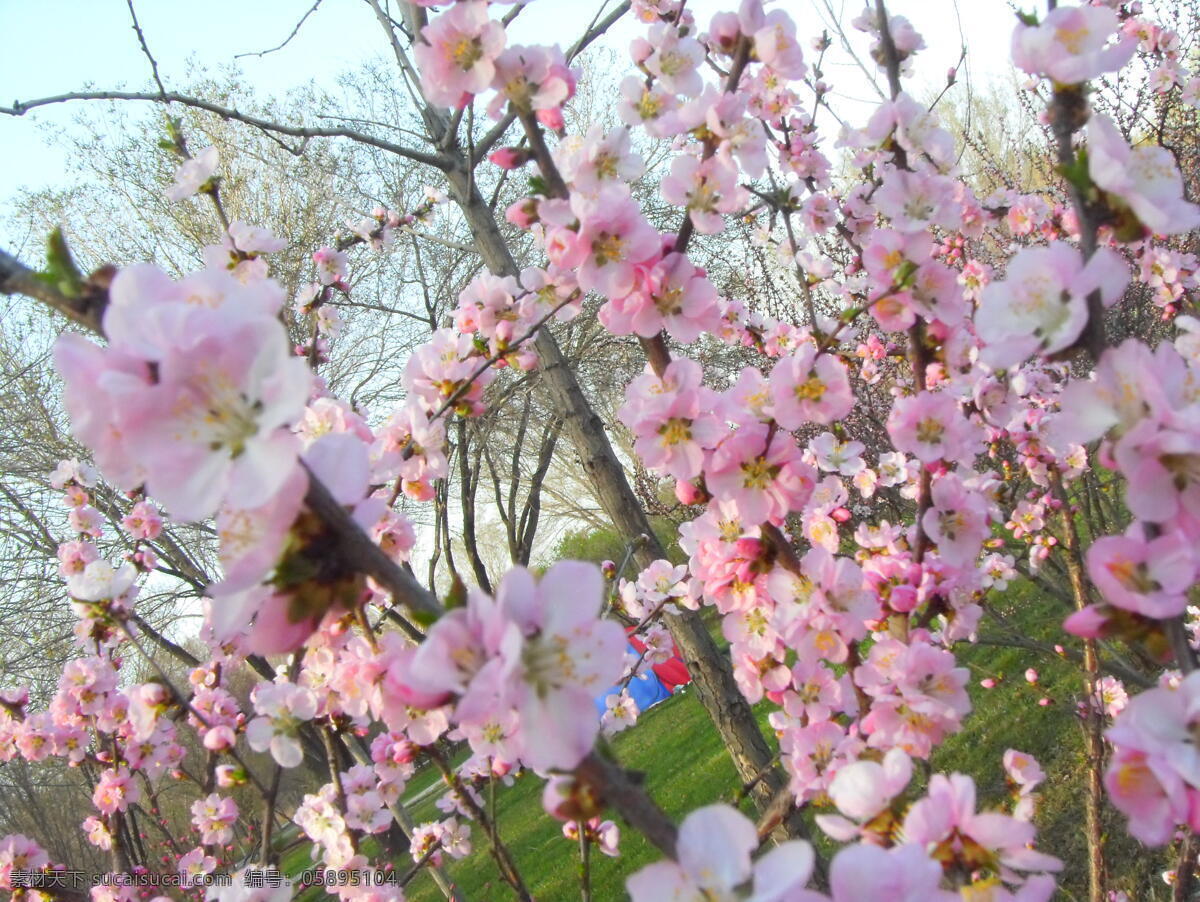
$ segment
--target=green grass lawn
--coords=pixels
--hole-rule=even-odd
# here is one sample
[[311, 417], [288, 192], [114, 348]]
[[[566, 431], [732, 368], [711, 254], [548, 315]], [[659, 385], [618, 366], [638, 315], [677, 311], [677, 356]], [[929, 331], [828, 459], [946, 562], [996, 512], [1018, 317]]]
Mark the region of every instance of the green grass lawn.
[[[613, 745], [622, 766], [645, 773], [648, 793], [677, 820], [688, 811], [736, 790], [740, 782], [693, 690], [665, 701], [643, 715], [637, 726], [616, 736]], [[544, 814], [540, 803], [543, 781], [530, 772], [497, 794], [498, 825], [502, 838], [512, 852], [526, 884], [537, 899], [550, 900], [578, 898], [577, 844], [563, 837], [560, 823]], [[624, 877], [660, 856], [638, 832], [622, 829], [620, 858], [610, 859], [598, 854], [592, 855], [592, 883], [595, 900], [622, 899]], [[448, 862], [446, 868], [469, 900], [513, 900], [516, 894], [498, 876], [481, 831], [475, 830], [473, 854], [459, 862]], [[444, 898], [431, 879], [423, 873], [410, 885], [409, 898], [429, 902]], [[418, 820], [432, 819], [440, 814], [431, 799], [412, 812]]]

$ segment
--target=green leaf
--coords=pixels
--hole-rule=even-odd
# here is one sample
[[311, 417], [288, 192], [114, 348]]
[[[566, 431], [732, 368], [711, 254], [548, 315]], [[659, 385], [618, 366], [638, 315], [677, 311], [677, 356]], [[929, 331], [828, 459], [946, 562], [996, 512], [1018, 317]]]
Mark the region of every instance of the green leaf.
[[438, 620], [438, 616], [432, 612], [427, 611], [413, 607], [408, 610], [409, 617], [415, 624], [423, 629], [427, 629], [433, 625]]
[[1074, 161], [1058, 165], [1058, 170], [1065, 180], [1070, 184], [1085, 198], [1092, 192], [1093, 188], [1089, 172], [1087, 148], [1080, 148]]
[[1036, 14], [1034, 13], [1028, 13], [1018, 10], [1016, 14], [1020, 22], [1026, 26], [1035, 27], [1040, 24]]
[[444, 607], [448, 611], [465, 606], [467, 599], [467, 588], [459, 576], [455, 573], [451, 588], [443, 600]]
[[39, 274], [40, 278], [69, 298], [77, 298], [82, 295], [84, 279], [73, 259], [61, 229], [56, 227], [47, 236], [47, 265], [45, 271]]

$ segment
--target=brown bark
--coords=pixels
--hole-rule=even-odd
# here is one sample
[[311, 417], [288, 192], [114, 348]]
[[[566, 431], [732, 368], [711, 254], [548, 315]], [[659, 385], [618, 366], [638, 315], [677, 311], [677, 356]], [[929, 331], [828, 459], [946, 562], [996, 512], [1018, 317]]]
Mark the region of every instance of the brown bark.
[[[1088, 638], [1083, 641], [1083, 665], [1086, 702], [1084, 727], [1087, 792], [1085, 798], [1085, 832], [1088, 850], [1089, 902], [1105, 902], [1106, 869], [1103, 851], [1103, 782], [1104, 752], [1102, 715], [1097, 700], [1096, 684], [1099, 678], [1099, 668], [1095, 639]], [[1051, 488], [1062, 506], [1065, 558], [1074, 605], [1078, 611], [1089, 604], [1086, 578], [1078, 535], [1068, 499], [1058, 472], [1050, 471]]]
[[466, 421], [460, 419], [457, 426], [460, 479], [460, 497], [463, 520], [463, 540], [478, 586], [484, 591], [491, 594], [492, 590], [486, 567], [479, 552], [473, 500], [476, 493], [480, 469], [477, 463], [473, 469], [470, 464], [468, 431]]

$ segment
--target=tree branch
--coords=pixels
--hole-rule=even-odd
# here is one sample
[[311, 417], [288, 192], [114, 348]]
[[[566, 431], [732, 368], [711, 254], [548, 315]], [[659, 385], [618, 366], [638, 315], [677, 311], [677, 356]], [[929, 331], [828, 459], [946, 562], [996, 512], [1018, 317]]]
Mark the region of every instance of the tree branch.
[[438, 169], [445, 169], [445, 163], [440, 156], [393, 143], [363, 132], [346, 128], [319, 128], [285, 125], [204, 100], [175, 92], [154, 93], [115, 91], [85, 91], [66, 93], [23, 102], [15, 101], [11, 107], [0, 107], [0, 115], [21, 116], [34, 108], [79, 100], [110, 100], [143, 101], [175, 103], [212, 113], [224, 119], [240, 122], [263, 130], [300, 138], [329, 137], [347, 138]]

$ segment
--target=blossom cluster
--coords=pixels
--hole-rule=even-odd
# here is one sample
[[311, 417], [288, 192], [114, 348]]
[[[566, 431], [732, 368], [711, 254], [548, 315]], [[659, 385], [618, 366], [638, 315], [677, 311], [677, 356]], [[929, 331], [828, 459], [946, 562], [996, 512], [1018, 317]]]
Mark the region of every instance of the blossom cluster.
[[[759, 899], [1049, 899], [1060, 862], [1033, 849], [1038, 762], [1012, 749], [1004, 758], [1013, 808], [979, 811], [971, 777], [933, 773], [918, 798], [911, 771], [962, 725], [972, 706], [955, 647], [976, 637], [988, 595], [1065, 550], [1053, 525], [1074, 515], [1064, 490], [1096, 465], [1120, 473], [1132, 522], [1120, 535], [1095, 536], [1079, 561], [1096, 595], [1065, 622], [1078, 638], [1125, 638], [1165, 665], [1200, 571], [1200, 323], [1178, 315], [1176, 340], [1105, 347], [1086, 378], [1069, 367], [1138, 278], [1168, 320], [1192, 303], [1197, 261], [1166, 241], [1200, 224], [1169, 150], [1140, 141], [1085, 104], [1085, 83], [1156, 53], [1155, 90], [1198, 93], [1170, 32], [1112, 3], [1059, 8], [1015, 27], [1012, 59], [1054, 103], [1082, 102], [1084, 153], [1062, 167], [1088, 210], [1053, 195], [1006, 190], [980, 198], [962, 175], [952, 134], [899, 83], [925, 42], [907, 20], [868, 8], [853, 23], [872, 38], [871, 56], [899, 86], [857, 127], [845, 125], [835, 144], [863, 177], [845, 180], [801, 94], [828, 94], [787, 11], [751, 0], [701, 26], [676, 0], [636, 0], [644, 31], [629, 46], [634, 73], [620, 83], [615, 125], [569, 135], [564, 111], [578, 79], [561, 48], [513, 45], [486, 0], [460, 0], [431, 15], [412, 45], [426, 101], [459, 111], [486, 95], [489, 116], [518, 120], [529, 143], [487, 157], [506, 171], [536, 163], [541, 173], [504, 215], [542, 258], [520, 271], [477, 274], [457, 296], [452, 325], [434, 329], [403, 363], [404, 402], [376, 419], [332, 395], [317, 375], [340, 334], [336, 295], [352, 293], [351, 247], [387, 251], [442, 198], [404, 215], [380, 207], [312, 255], [312, 280], [298, 290], [291, 309], [311, 320], [311, 338], [294, 347], [283, 324], [286, 296], [267, 268], [285, 241], [245, 223], [231, 222], [199, 271], [176, 280], [148, 263], [125, 267], [113, 279], [101, 325], [106, 346], [66, 333], [54, 348], [73, 428], [118, 500], [99, 503], [99, 473], [68, 460], [50, 478], [65, 500], [72, 537], [58, 547], [59, 569], [79, 619], [78, 645], [45, 712], [19, 694], [0, 699], [0, 756], [38, 762], [52, 755], [95, 771], [88, 842], [118, 852], [131, 815], [154, 803], [161, 780], [190, 778], [202, 788], [190, 808], [194, 844], [174, 864], [193, 877], [235, 864], [227, 854], [249, 823], [233, 794], [251, 777], [243, 753], [275, 769], [300, 768], [318, 740], [360, 752], [351, 766], [332, 754], [329, 778], [291, 813], [325, 868], [366, 870], [363, 838], [390, 830], [415, 761], [449, 739], [469, 745], [469, 761], [446, 771], [445, 817], [412, 830], [412, 859], [437, 866], [471, 852], [471, 821], [487, 818], [478, 788], [526, 767], [551, 776], [544, 802], [569, 837], [614, 855], [618, 831], [568, 773], [585, 764], [601, 732], [634, 723], [639, 712], [621, 687], [671, 653], [671, 619], [706, 605], [717, 610], [738, 687], [749, 702], [769, 701], [788, 792], [836, 842], [827, 895], [808, 889], [816, 854], [807, 842], [785, 842], [760, 857], [756, 827], [729, 805], [703, 807], [682, 821], [675, 855], [629, 878], [633, 899], [704, 896]], [[589, 295], [610, 334], [637, 337], [650, 363], [628, 386], [617, 415], [641, 464], [677, 499], [684, 564], [658, 559], [629, 579], [577, 562], [508, 570], [492, 592], [455, 586], [440, 616], [402, 632], [381, 628], [399, 600], [343, 556], [346, 528], [393, 564], [407, 563], [417, 536], [397, 501], [429, 502], [449, 472], [448, 421], [484, 415], [505, 372], [538, 368], [538, 330], [581, 315]], [[1165, 844], [1180, 825], [1200, 830], [1192, 673], [1128, 699], [1121, 684], [1098, 680], [1082, 714], [1112, 719], [1107, 790], [1140, 840]], [[222, 577], [205, 590], [207, 660], [190, 669], [187, 687], [129, 682], [121, 651], [136, 646], [138, 582], [158, 569], [156, 542], [171, 524], [215, 520]], [[741, 220], [797, 294], [796, 315], [769, 316], [722, 291], [693, 248]], [[219, 156], [211, 147], [182, 163], [168, 197], [217, 192]], [[0, 844], [0, 886], [13, 867], [49, 868], [49, 855], [23, 836]], [[294, 656], [240, 699], [232, 677], [250, 654]], [[131, 552], [118, 564], [100, 554], [107, 509], [117, 509]], [[207, 755], [200, 780], [185, 771], [186, 730]], [[350, 524], [327, 523], [312, 500], [327, 492]], [[607, 598], [646, 649], [632, 660]], [[400, 899], [400, 890], [345, 888], [341, 898]], [[642, 206], [647, 191], [676, 228], [662, 231]], [[671, 154], [657, 187], [643, 184], [658, 150]], [[727, 375], [701, 366], [718, 353], [739, 361]], [[592, 701], [616, 685], [600, 723]]]

